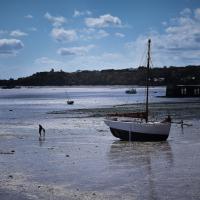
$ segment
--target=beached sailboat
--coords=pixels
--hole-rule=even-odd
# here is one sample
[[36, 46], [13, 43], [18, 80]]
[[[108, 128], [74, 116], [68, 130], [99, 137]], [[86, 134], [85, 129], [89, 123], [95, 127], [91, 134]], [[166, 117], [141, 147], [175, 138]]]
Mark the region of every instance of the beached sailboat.
[[110, 114], [109, 116], [105, 121], [104, 119], [105, 124], [109, 127], [113, 135], [114, 136], [122, 140], [131, 141], [162, 141], [167, 139], [169, 135], [171, 124], [171, 119], [169, 115], [165, 120], [164, 120], [160, 122], [155, 122], [149, 121], [149, 88], [149, 77], [150, 59], [150, 55], [151, 41], [149, 38], [148, 42], [147, 63], [146, 89], [146, 111], [141, 113], [130, 113]]

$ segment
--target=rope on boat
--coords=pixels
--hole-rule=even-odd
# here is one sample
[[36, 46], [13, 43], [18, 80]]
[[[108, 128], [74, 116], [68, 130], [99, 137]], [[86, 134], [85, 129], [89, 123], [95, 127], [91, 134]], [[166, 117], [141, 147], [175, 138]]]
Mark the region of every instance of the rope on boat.
[[184, 125], [185, 126], [192, 126], [193, 124], [184, 123], [184, 121], [183, 120], [176, 122], [177, 121], [173, 121], [170, 123], [176, 124], [180, 124], [182, 129]]

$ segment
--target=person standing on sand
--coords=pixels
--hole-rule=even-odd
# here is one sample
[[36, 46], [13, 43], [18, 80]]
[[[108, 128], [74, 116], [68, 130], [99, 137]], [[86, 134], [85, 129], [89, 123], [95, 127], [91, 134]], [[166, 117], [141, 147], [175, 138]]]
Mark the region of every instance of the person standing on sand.
[[42, 133], [43, 131], [43, 135], [45, 138], [45, 130], [42, 126], [42, 125], [39, 124], [39, 134], [41, 138], [42, 134], [41, 136]]

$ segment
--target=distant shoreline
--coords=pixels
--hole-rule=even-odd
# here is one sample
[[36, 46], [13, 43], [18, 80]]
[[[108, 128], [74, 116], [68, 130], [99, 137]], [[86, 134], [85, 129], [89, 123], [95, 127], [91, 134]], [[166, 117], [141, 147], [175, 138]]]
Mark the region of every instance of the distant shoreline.
[[[110, 87], [108, 88], [112, 87], [117, 88], [115, 87], [122, 88], [127, 88], [131, 87], [142, 88], [147, 86], [143, 85], [70, 85], [72, 86], [66, 85], [61, 86], [53, 85], [55, 86], [50, 85], [46, 85], [45, 87], [44, 85], [38, 86], [40, 85], [36, 86], [20, 86], [16, 85], [16, 87], [8, 88], [3, 88], [3, 86], [0, 86], [1, 89], [12, 89], [29, 88], [56, 88], [54, 87], [59, 88], [77, 88], [94, 87], [99, 88], [106, 87]], [[160, 87], [167, 87], [164, 85], [158, 85], [154, 86], [150, 86], [151, 88]]]
[[[142, 66], [137, 68], [118, 69], [110, 69], [98, 71], [99, 70], [88, 71], [90, 70], [79, 71], [73, 72], [55, 71], [52, 68], [50, 71], [38, 72], [30, 76], [20, 78], [16, 79], [11, 78], [8, 80], [0, 80], [0, 86], [8, 87], [23, 86], [78, 86], [82, 85], [89, 86], [98, 86], [107, 85], [111, 86], [118, 85], [137, 85], [142, 86], [146, 85], [146, 78], [147, 68]], [[153, 86], [165, 86], [171, 84], [180, 84], [184, 85], [189, 84], [200, 84], [200, 65], [189, 65], [191, 66], [179, 67], [174, 67], [174, 66], [159, 68], [152, 68], [150, 71], [150, 79], [149, 83]]]

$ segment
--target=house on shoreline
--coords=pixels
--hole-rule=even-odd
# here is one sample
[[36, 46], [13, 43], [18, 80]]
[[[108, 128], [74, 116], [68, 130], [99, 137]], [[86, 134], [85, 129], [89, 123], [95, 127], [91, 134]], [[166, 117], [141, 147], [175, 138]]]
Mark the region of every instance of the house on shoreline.
[[188, 97], [200, 97], [200, 85], [168, 85], [166, 89], [166, 97], [177, 97], [181, 98]]

